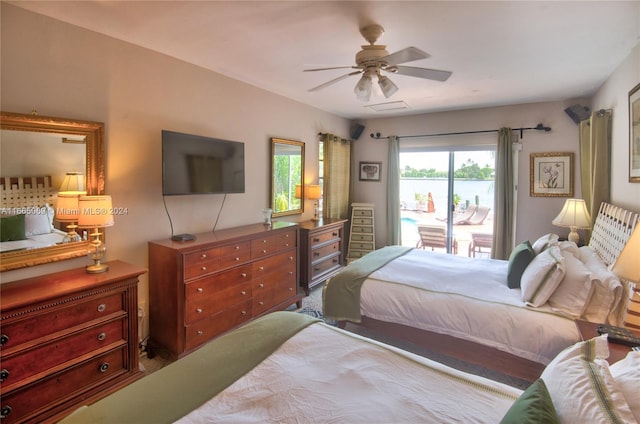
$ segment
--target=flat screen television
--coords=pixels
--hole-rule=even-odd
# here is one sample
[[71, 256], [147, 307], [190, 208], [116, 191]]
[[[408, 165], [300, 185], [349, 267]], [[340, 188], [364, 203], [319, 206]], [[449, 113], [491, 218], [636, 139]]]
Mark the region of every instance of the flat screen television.
[[221, 194], [232, 193], [245, 193], [245, 186], [244, 143], [176, 132], [166, 130], [162, 130], [162, 181], [163, 195]]

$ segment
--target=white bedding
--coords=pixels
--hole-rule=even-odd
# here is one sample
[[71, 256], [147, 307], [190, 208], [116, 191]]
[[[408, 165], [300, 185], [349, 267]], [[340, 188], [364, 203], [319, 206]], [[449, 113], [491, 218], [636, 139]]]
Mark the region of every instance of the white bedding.
[[429, 360], [323, 324], [313, 324], [296, 334], [265, 360], [214, 398], [178, 421], [180, 423], [261, 422], [381, 423], [404, 422], [433, 423], [497, 423], [523, 391], [506, 385], [458, 371]]
[[509, 289], [506, 284], [507, 261], [488, 259], [468, 258], [415, 249], [372, 273], [362, 285], [360, 307], [362, 315], [387, 322], [392, 322], [466, 339], [496, 348], [539, 363], [547, 364], [564, 348], [580, 340], [574, 321], [555, 312], [547, 305], [534, 309], [525, 305], [519, 289]]
[[55, 245], [62, 242], [63, 238], [68, 233], [55, 229], [53, 229], [51, 233], [32, 235], [23, 240], [9, 241], [0, 243], [0, 252], [7, 252], [32, 249], [54, 246]]

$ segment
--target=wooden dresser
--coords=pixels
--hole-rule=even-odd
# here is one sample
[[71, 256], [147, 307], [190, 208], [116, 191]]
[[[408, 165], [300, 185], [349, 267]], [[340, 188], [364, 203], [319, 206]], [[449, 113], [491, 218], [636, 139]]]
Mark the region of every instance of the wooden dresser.
[[2, 424], [24, 422], [54, 422], [82, 405], [94, 402], [143, 376], [139, 366], [137, 308], [137, 278], [147, 270], [119, 261], [111, 261], [107, 272], [99, 274], [88, 274], [83, 267], [0, 285], [1, 329], [0, 411]]
[[271, 227], [261, 224], [254, 224], [198, 234], [196, 240], [184, 242], [173, 241], [169, 239], [149, 243], [149, 287], [150, 333], [149, 350], [165, 349], [173, 359], [182, 357], [213, 338], [251, 319], [272, 311], [285, 309], [296, 302], [300, 306], [303, 295], [298, 285], [298, 224], [274, 221]]
[[344, 229], [345, 219], [322, 219], [318, 221], [307, 221], [300, 223], [300, 282], [307, 295], [313, 287], [325, 281], [342, 269], [344, 261]]

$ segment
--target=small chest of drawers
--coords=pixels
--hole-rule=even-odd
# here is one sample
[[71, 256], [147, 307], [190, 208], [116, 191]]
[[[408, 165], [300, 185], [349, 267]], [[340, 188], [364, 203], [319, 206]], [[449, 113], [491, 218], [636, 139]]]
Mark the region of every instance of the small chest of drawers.
[[196, 240], [185, 242], [162, 240], [149, 243], [149, 254], [150, 280], [149, 284], [150, 334], [149, 350], [163, 349], [174, 359], [182, 357], [213, 338], [245, 322], [268, 312], [286, 308], [294, 303], [299, 303], [303, 296], [298, 287], [298, 245], [299, 233], [297, 223], [274, 222], [271, 227], [260, 224], [253, 224], [196, 235]]
[[308, 221], [300, 223], [301, 239], [300, 257], [301, 265], [300, 282], [307, 295], [313, 287], [325, 281], [342, 269], [344, 261], [344, 226], [346, 219], [324, 219], [317, 221]]
[[0, 412], [3, 423], [40, 422], [55, 421], [82, 404], [86, 404], [105, 396], [142, 376], [138, 366], [137, 290], [138, 276], [147, 271], [120, 261], [109, 262], [109, 270], [102, 274], [87, 274], [84, 267], [0, 285], [1, 307], [1, 365], [0, 376], [2, 404]]

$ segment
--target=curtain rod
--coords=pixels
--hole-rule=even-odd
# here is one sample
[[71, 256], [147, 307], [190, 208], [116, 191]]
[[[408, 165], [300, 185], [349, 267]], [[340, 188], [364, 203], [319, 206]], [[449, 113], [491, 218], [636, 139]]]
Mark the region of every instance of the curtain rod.
[[[432, 134], [414, 135], [402, 136], [398, 136], [398, 138], [416, 138], [423, 137], [444, 136], [457, 135], [474, 134], [483, 133], [498, 132], [499, 128], [494, 130], [479, 130], [475, 131], [455, 132], [442, 133]], [[551, 127], [545, 126], [540, 122], [536, 127], [529, 127], [513, 128], [512, 131], [520, 131], [520, 139], [524, 138], [523, 137], [523, 132], [526, 130], [532, 130], [543, 131], [547, 132], [551, 131]], [[379, 132], [375, 133], [371, 133], [370, 137], [374, 139], [389, 139], [389, 136], [385, 137], [381, 136]]]

